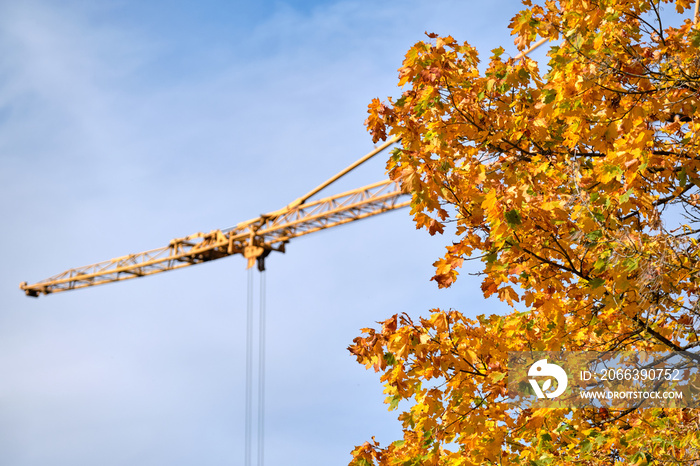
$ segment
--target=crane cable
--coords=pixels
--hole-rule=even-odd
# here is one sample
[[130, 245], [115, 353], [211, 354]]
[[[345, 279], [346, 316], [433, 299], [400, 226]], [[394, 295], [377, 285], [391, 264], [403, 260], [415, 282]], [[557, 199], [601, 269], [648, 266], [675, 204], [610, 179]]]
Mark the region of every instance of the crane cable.
[[263, 466], [264, 462], [264, 412], [265, 390], [265, 348], [266, 314], [265, 304], [266, 292], [266, 274], [263, 268], [260, 272], [260, 290], [259, 313], [259, 354], [258, 389], [258, 466]]
[[[246, 341], [246, 374], [245, 405], [245, 466], [252, 466], [252, 430], [253, 416], [252, 410], [253, 402], [253, 338], [254, 302], [253, 298], [254, 286], [254, 277], [253, 268], [249, 268], [248, 273]], [[265, 384], [266, 308], [266, 276], [265, 271], [261, 269], [260, 274], [258, 357], [258, 406], [257, 415], [258, 419], [257, 430], [257, 466], [264, 466], [264, 433], [265, 425], [264, 420]]]
[[252, 377], [253, 355], [253, 269], [248, 269], [247, 310], [246, 333], [246, 377], [245, 400], [245, 466], [251, 466], [251, 451], [252, 429]]

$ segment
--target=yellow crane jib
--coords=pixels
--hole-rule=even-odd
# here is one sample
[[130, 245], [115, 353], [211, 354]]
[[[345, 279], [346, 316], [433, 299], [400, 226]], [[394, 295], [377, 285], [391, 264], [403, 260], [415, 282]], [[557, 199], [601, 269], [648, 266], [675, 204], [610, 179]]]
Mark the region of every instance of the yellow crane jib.
[[318, 231], [407, 206], [410, 202], [395, 182], [387, 180], [310, 202], [310, 198], [358, 166], [399, 140], [395, 138], [388, 141], [319, 186], [281, 209], [238, 224], [234, 227], [227, 229], [195, 234], [171, 240], [167, 246], [68, 270], [33, 284], [21, 283], [20, 287], [27, 296], [36, 297], [42, 294], [49, 294], [135, 278], [173, 270], [237, 254], [246, 257], [248, 269], [257, 262], [259, 270], [264, 270], [264, 259], [273, 251], [284, 252], [286, 243], [294, 238]]

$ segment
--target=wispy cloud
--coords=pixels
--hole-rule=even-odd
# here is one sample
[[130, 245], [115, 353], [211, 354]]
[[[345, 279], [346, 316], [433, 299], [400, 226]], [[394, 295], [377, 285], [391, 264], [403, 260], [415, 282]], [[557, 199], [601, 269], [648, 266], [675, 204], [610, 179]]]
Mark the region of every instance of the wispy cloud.
[[[511, 41], [497, 25], [507, 23], [518, 3], [428, 2], [321, 2], [303, 5], [272, 3], [266, 16], [242, 3], [239, 10], [213, 2], [158, 4], [162, 14], [148, 2], [55, 2], [36, 0], [0, 5], [0, 211], [3, 218], [0, 240], [7, 247], [0, 279], [0, 463], [14, 465], [231, 464], [239, 460], [242, 443], [245, 276], [242, 259], [225, 260], [182, 271], [30, 301], [16, 289], [20, 279], [39, 279], [70, 267], [166, 244], [172, 237], [223, 227], [283, 206], [372, 148], [362, 124], [369, 99], [395, 94], [396, 71], [405, 50], [428, 30], [476, 40], [488, 49]], [[268, 346], [269, 372], [268, 446], [283, 451], [287, 462], [320, 465], [347, 461], [352, 447], [376, 432], [384, 442], [397, 434], [396, 413], [386, 413], [377, 377], [357, 365], [344, 349], [360, 329], [397, 312], [426, 313], [431, 306], [462, 307], [479, 295], [466, 287], [439, 294], [427, 278], [445, 240], [416, 232], [404, 211], [294, 241], [287, 254], [270, 257]], [[379, 159], [339, 189], [372, 182], [383, 176], [383, 162]], [[475, 314], [490, 309], [481, 303]]]

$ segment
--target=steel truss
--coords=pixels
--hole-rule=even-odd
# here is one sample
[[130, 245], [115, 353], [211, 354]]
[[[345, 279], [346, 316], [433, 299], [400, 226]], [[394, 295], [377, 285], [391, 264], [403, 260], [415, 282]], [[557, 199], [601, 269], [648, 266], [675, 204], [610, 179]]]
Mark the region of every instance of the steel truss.
[[196, 234], [172, 240], [164, 247], [116, 258], [90, 265], [71, 269], [33, 284], [21, 283], [20, 287], [27, 295], [32, 297], [136, 278], [177, 269], [218, 259], [232, 255], [241, 254], [248, 259], [249, 269], [257, 261], [260, 269], [264, 270], [264, 258], [272, 251], [284, 252], [285, 244], [294, 238], [325, 229], [369, 217], [409, 205], [409, 201], [396, 183], [387, 180], [311, 202], [307, 199], [349, 171], [384, 149], [397, 140], [391, 140], [311, 192], [284, 208], [241, 223], [232, 228]]

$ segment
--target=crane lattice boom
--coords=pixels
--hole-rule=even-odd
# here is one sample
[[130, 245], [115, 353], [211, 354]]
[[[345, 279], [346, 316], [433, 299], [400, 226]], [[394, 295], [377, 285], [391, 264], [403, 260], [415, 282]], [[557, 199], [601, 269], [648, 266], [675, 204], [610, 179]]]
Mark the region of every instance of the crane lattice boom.
[[409, 202], [396, 183], [388, 180], [376, 183], [343, 193], [310, 202], [306, 199], [377, 153], [397, 141], [393, 140], [363, 158], [315, 190], [282, 209], [241, 223], [232, 228], [196, 234], [172, 240], [167, 246], [69, 270], [34, 284], [21, 283], [20, 287], [29, 297], [76, 289], [155, 274], [214, 260], [236, 254], [241, 254], [248, 259], [248, 268], [258, 261], [260, 267], [264, 267], [264, 257], [272, 251], [284, 251], [284, 245], [291, 239], [324, 229], [343, 224], [407, 206]]

